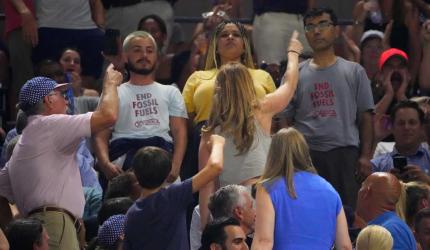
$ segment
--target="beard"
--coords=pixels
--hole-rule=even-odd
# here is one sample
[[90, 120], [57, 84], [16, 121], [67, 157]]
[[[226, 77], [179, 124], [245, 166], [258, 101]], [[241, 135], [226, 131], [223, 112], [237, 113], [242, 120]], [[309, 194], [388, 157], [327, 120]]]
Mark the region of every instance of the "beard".
[[126, 64], [128, 70], [136, 74], [142, 75], [146, 76], [152, 73], [155, 69], [155, 63], [152, 67], [148, 68], [142, 68], [140, 69], [135, 66], [135, 64], [134, 64], [129, 61], [128, 60], [127, 66]]

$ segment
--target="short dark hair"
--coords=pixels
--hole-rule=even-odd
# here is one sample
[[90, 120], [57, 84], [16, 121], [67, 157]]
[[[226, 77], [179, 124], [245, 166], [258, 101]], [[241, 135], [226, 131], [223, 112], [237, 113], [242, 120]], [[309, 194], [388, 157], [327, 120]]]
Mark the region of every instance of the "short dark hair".
[[134, 179], [134, 173], [130, 171], [121, 174], [115, 177], [110, 180], [106, 191], [105, 194], [104, 199], [107, 199], [119, 197], [123, 197], [130, 196], [130, 195], [132, 191]]
[[133, 204], [134, 203], [132, 199], [128, 197], [116, 197], [118, 198], [113, 198], [105, 200], [102, 205], [98, 214], [97, 218], [99, 225], [101, 225], [110, 217], [114, 215], [122, 214], [126, 214], [128, 210]]
[[422, 208], [416, 215], [414, 221], [414, 228], [416, 232], [419, 232], [420, 228], [419, 225], [422, 220], [428, 218], [430, 218], [430, 208]]
[[206, 225], [206, 226], [202, 233], [201, 243], [201, 247], [200, 250], [210, 250], [210, 246], [212, 243], [216, 243], [222, 246], [224, 246], [225, 242], [227, 238], [227, 235], [225, 231], [225, 227], [230, 226], [240, 226], [240, 224], [238, 220], [230, 217], [231, 218], [223, 218], [215, 220]]
[[338, 22], [338, 19], [336, 15], [333, 10], [333, 9], [326, 7], [323, 7], [319, 8], [313, 8], [309, 10], [304, 14], [303, 19], [303, 24], [306, 25], [306, 21], [311, 18], [322, 16], [324, 13], [329, 15], [332, 23], [333, 23], [334, 26], [337, 26]]
[[33, 218], [26, 218], [22, 219], [18, 219], [11, 222], [8, 226], [5, 233], [10, 246], [10, 250], [33, 250], [33, 244], [41, 245], [42, 237], [43, 228], [42, 223], [39, 219]]
[[397, 103], [392, 110], [390, 115], [391, 121], [394, 124], [396, 116], [398, 110], [402, 109], [409, 108], [413, 109], [417, 111], [420, 123], [423, 124], [424, 122], [425, 117], [424, 113], [417, 102], [412, 101], [408, 100], [404, 100]]
[[143, 147], [137, 151], [132, 161], [132, 167], [139, 183], [142, 188], [152, 189], [160, 187], [163, 184], [171, 170], [171, 156], [168, 152], [163, 149], [156, 147]]
[[167, 34], [167, 30], [165, 22], [160, 16], [152, 14], [153, 15], [148, 15], [141, 18], [138, 24], [137, 30], [143, 30], [142, 27], [145, 21], [149, 20], [147, 19], [152, 19], [157, 23], [159, 27], [161, 32], [166, 35]]

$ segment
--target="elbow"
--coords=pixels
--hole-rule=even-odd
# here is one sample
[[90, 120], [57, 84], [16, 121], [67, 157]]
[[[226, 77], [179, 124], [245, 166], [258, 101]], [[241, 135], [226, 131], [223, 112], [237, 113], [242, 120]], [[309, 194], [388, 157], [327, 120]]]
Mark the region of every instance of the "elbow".
[[342, 242], [338, 244], [336, 244], [336, 249], [343, 250], [352, 250], [352, 246], [351, 242], [347, 241], [343, 242]]
[[273, 247], [273, 241], [269, 239], [254, 239], [251, 250], [261, 250], [272, 249]]
[[347, 244], [344, 245], [340, 247], [335, 249], [344, 250], [352, 250], [352, 246], [350, 243], [349, 245]]
[[118, 112], [113, 112], [114, 111], [110, 112], [106, 113], [108, 114], [104, 114], [105, 116], [105, 120], [107, 128], [108, 127], [114, 126], [118, 119]]
[[212, 167], [218, 176], [219, 175], [222, 173], [223, 169], [223, 164], [220, 160], [219, 162], [214, 162], [210, 165], [212, 165]]

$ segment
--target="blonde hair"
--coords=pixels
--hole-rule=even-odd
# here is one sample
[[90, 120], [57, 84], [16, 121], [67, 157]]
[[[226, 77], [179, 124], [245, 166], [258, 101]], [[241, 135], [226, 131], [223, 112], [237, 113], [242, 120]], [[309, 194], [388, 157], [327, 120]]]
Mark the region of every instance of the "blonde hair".
[[364, 228], [359, 234], [357, 238], [356, 245], [356, 250], [391, 250], [393, 246], [393, 239], [389, 231], [381, 226], [375, 225], [371, 225]]
[[295, 192], [293, 180], [294, 172], [299, 171], [304, 171], [314, 173], [316, 174], [317, 172], [312, 163], [308, 146], [302, 134], [297, 130], [291, 127], [282, 129], [275, 134], [272, 138], [264, 172], [260, 180], [260, 183], [271, 182], [280, 177], [285, 177], [287, 186], [287, 191], [292, 198], [296, 200], [297, 196]]
[[233, 137], [233, 142], [240, 155], [247, 152], [253, 143], [255, 130], [254, 115], [254, 109], [258, 108], [256, 93], [252, 78], [246, 67], [239, 63], [229, 63], [221, 67], [216, 79], [211, 112], [206, 126], [202, 127], [202, 132], [207, 132], [212, 133], [216, 127], [220, 133]]
[[249, 39], [245, 29], [243, 25], [237, 22], [231, 21], [222, 21], [216, 28], [211, 38], [209, 45], [208, 51], [206, 57], [205, 70], [209, 70], [214, 68], [218, 69], [222, 65], [219, 57], [217, 53], [218, 47], [217, 49], [217, 44], [219, 37], [220, 33], [223, 31], [224, 27], [228, 24], [232, 24], [236, 25], [239, 30], [242, 39], [244, 44], [244, 52], [241, 57], [241, 63], [248, 68], [254, 68], [254, 64], [252, 55], [251, 51], [251, 47]]
[[131, 33], [124, 39], [123, 44], [123, 50], [126, 51], [129, 49], [130, 43], [134, 38], [149, 38], [152, 42], [153, 43], [156, 50], [158, 51], [157, 43], [150, 33], [143, 31], [135, 31]]
[[399, 218], [406, 222], [406, 187], [406, 183], [400, 181], [400, 185], [401, 187], [400, 191], [400, 195], [395, 207], [395, 211]]
[[409, 182], [405, 184], [406, 188], [405, 189], [406, 196], [405, 203], [405, 209], [404, 211], [406, 222], [412, 229], [414, 225], [415, 215], [419, 212], [420, 208], [420, 204], [423, 199], [430, 200], [430, 187], [427, 183], [412, 181], [414, 182]]

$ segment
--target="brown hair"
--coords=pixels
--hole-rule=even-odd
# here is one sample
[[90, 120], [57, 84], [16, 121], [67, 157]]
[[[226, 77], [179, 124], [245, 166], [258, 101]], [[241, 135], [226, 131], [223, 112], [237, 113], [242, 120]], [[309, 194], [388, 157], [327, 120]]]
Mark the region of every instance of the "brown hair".
[[254, 109], [258, 108], [258, 104], [255, 90], [252, 78], [246, 67], [239, 63], [229, 63], [221, 67], [215, 81], [215, 88], [211, 112], [207, 125], [202, 128], [202, 131], [212, 133], [215, 128], [219, 128], [221, 133], [233, 137], [233, 141], [240, 154], [247, 152], [253, 143], [255, 130], [254, 113]]

